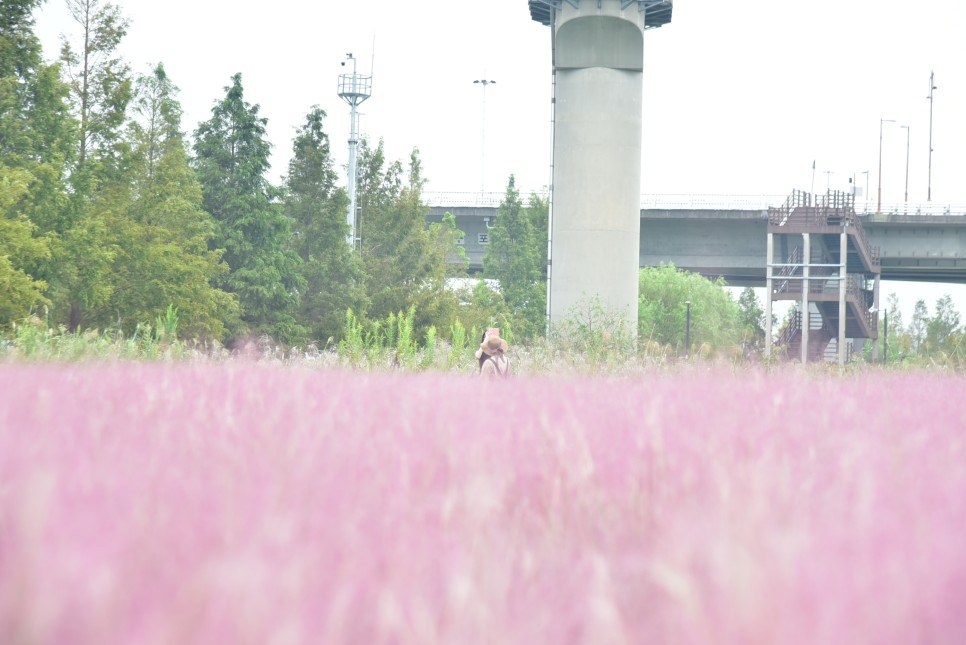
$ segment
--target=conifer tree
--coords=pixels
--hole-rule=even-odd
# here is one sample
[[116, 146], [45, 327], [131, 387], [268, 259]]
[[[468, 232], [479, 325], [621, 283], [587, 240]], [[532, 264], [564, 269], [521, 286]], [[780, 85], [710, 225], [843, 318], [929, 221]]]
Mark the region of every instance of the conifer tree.
[[123, 132], [128, 106], [132, 97], [133, 83], [130, 67], [116, 54], [130, 24], [116, 5], [95, 0], [66, 0], [67, 7], [78, 29], [76, 46], [67, 36], [62, 39], [61, 59], [70, 87], [79, 128], [76, 145], [76, 166], [72, 174], [73, 189], [81, 200], [89, 200], [100, 191], [113, 189], [116, 182], [123, 182], [128, 157]]
[[360, 257], [347, 242], [349, 228], [346, 219], [349, 201], [346, 191], [337, 186], [337, 175], [333, 168], [329, 138], [323, 128], [326, 112], [315, 105], [307, 115], [305, 124], [299, 129], [293, 144], [293, 156], [289, 164], [286, 181], [285, 210], [293, 225], [292, 246], [303, 260], [300, 269], [305, 282], [299, 309], [299, 322], [310, 330], [310, 337], [324, 345], [330, 337], [337, 341], [342, 335], [347, 310], [351, 309], [359, 317], [365, 316], [366, 307], [364, 269]]
[[269, 169], [270, 145], [266, 139], [267, 120], [258, 116], [259, 106], [245, 102], [241, 74], [235, 74], [230, 86], [225, 87], [225, 97], [214, 105], [209, 120], [200, 124], [195, 133], [195, 163], [202, 186], [204, 207], [215, 219], [216, 232], [210, 248], [223, 250], [230, 272], [218, 285], [239, 298], [242, 319], [254, 333], [270, 335], [278, 340], [289, 343], [303, 341], [307, 331], [296, 322], [295, 315], [305, 282], [298, 269], [300, 258], [290, 247], [291, 223], [278, 199], [279, 191], [265, 178]]
[[538, 198], [532, 210], [524, 207], [515, 184], [515, 179], [511, 174], [505, 194], [498, 211], [496, 223], [490, 232], [490, 240], [484, 260], [484, 275], [488, 278], [497, 280], [514, 324], [514, 332], [518, 337], [529, 338], [542, 334], [545, 328], [546, 312], [546, 286], [545, 277], [546, 255], [546, 238], [540, 239], [533, 225], [541, 221], [542, 205]]
[[112, 265], [116, 284], [108, 307], [128, 332], [139, 322], [155, 321], [171, 305], [179, 312], [179, 331], [185, 338], [207, 337], [221, 339], [229, 327], [237, 324], [238, 306], [233, 296], [211, 285], [228, 271], [219, 250], [209, 250], [208, 244], [215, 232], [210, 215], [201, 209], [201, 188], [190, 165], [181, 125], [181, 107], [176, 98], [177, 90], [159, 63], [151, 74], [138, 78], [133, 106], [134, 117], [129, 128], [129, 141], [132, 151], [130, 170], [132, 197], [129, 207], [115, 217], [111, 233], [117, 251]]
[[70, 191], [63, 217], [57, 218], [50, 265], [50, 292], [55, 320], [65, 323], [71, 331], [89, 325], [105, 325], [113, 322], [115, 312], [110, 307], [111, 296], [115, 290], [113, 264], [118, 249], [111, 233], [116, 229], [116, 217], [127, 208], [131, 198], [127, 174], [130, 157], [123, 129], [132, 88], [130, 68], [117, 54], [117, 49], [127, 32], [128, 23], [117, 6], [97, 0], [67, 0], [67, 6], [77, 28], [74, 40], [62, 37], [61, 66], [70, 90], [70, 105], [75, 120], [74, 143], [68, 173]]

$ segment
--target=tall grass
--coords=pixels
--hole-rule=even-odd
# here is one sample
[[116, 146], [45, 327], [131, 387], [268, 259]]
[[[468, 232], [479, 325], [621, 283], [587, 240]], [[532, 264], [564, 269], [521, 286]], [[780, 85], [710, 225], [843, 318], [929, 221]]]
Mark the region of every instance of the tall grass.
[[527, 378], [486, 384], [439, 374], [400, 375], [292, 369], [235, 361], [222, 363], [4, 364], [0, 374], [0, 642], [9, 643], [473, 643], [780, 643], [790, 645], [958, 643], [966, 631], [966, 421], [958, 401], [966, 382], [962, 377], [878, 372], [824, 379], [803, 371], [723, 372], [696, 367], [637, 379]]
[[[71, 333], [62, 326], [54, 327], [35, 315], [14, 324], [11, 333], [0, 337], [0, 360], [59, 361], [111, 360], [222, 360], [237, 356], [274, 363], [368, 371], [473, 373], [476, 369], [475, 353], [482, 330], [464, 328], [458, 320], [448, 330], [448, 339], [442, 337], [434, 327], [417, 333], [414, 324], [415, 311], [400, 312], [380, 321], [363, 322], [347, 310], [343, 339], [337, 344], [320, 350], [316, 345], [285, 347], [266, 336], [243, 342], [230, 351], [215, 341], [188, 341], [177, 338], [178, 310], [170, 307], [164, 316], [159, 316], [153, 325], [139, 324], [129, 336], [118, 330], [84, 330]], [[660, 369], [681, 367], [691, 362], [747, 369], [765, 361], [739, 347], [715, 355], [707, 345], [694, 346], [690, 358], [649, 338], [635, 338], [621, 318], [607, 315], [603, 310], [588, 308], [582, 315], [554, 326], [547, 337], [515, 345], [511, 326], [505, 323], [500, 332], [510, 343], [509, 357], [515, 374], [605, 374], [630, 376]], [[952, 353], [890, 363], [890, 369], [915, 371], [924, 368], [956, 372], [962, 371], [962, 356]], [[846, 371], [870, 367], [857, 353], [856, 360]], [[811, 370], [836, 369], [830, 364], [812, 364]], [[780, 361], [774, 358], [766, 364], [776, 368]]]
[[221, 350], [219, 345], [205, 346], [185, 343], [177, 339], [177, 309], [169, 308], [165, 317], [158, 317], [155, 325], [139, 324], [129, 336], [118, 330], [104, 330], [92, 329], [70, 332], [63, 326], [52, 326], [38, 316], [31, 316], [13, 324], [11, 332], [0, 346], [0, 358], [41, 361], [103, 360], [119, 359], [142, 360], [177, 360], [205, 354], [211, 356]]

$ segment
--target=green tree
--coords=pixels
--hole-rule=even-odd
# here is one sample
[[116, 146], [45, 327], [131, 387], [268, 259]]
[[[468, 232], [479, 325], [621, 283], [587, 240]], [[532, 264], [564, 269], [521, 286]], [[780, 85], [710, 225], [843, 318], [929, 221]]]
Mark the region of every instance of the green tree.
[[903, 358], [913, 353], [913, 340], [904, 325], [901, 308], [897, 294], [893, 292], [889, 294], [885, 308], [879, 316], [879, 338], [875, 342], [882, 343], [886, 340], [888, 355], [884, 357], [886, 362], [892, 362]]
[[398, 161], [387, 164], [382, 140], [374, 150], [363, 139], [359, 157], [359, 189], [361, 252], [365, 266], [370, 319], [379, 320], [415, 308], [414, 323], [417, 329], [428, 329], [431, 325], [441, 330], [449, 329], [459, 309], [455, 293], [447, 287], [448, 268], [447, 257], [452, 251], [450, 244], [455, 244], [455, 238], [440, 234], [439, 228], [432, 231], [426, 226], [427, 206], [421, 201], [424, 182], [418, 150], [411, 152], [407, 173]]
[[679, 351], [683, 351], [686, 328], [686, 302], [690, 301], [692, 348], [706, 344], [713, 351], [739, 346], [742, 341], [741, 310], [725, 289], [726, 284], [722, 278], [711, 281], [698, 274], [677, 269], [673, 264], [662, 264], [657, 267], [646, 267], [640, 270], [639, 311], [639, 337], [641, 341], [655, 341], [663, 345], [669, 345]]
[[913, 314], [907, 332], [910, 338], [911, 344], [911, 350], [914, 355], [920, 355], [925, 349], [924, 345], [927, 335], [927, 329], [929, 321], [929, 316], [926, 304], [923, 299], [918, 299], [915, 304]]
[[66, 100], [69, 88], [60, 81], [58, 68], [43, 61], [41, 45], [33, 30], [33, 13], [41, 4], [40, 0], [5, 0], [0, 6], [0, 327], [49, 302], [45, 296], [50, 265], [50, 231], [65, 209], [67, 193], [61, 180], [69, 154], [72, 122]]
[[460, 301], [459, 319], [467, 331], [477, 333], [475, 342], [479, 342], [480, 336], [485, 329], [492, 327], [501, 328], [503, 336], [512, 341], [515, 337], [515, 330], [508, 308], [500, 291], [489, 284], [487, 280], [479, 279], [460, 288], [457, 293]]
[[353, 252], [347, 241], [349, 229], [346, 219], [349, 201], [346, 191], [336, 185], [337, 177], [331, 156], [329, 138], [322, 126], [327, 113], [315, 105], [307, 115], [305, 124], [298, 130], [293, 145], [293, 156], [289, 164], [285, 188], [285, 211], [293, 224], [292, 246], [302, 259], [300, 270], [305, 281], [299, 309], [299, 322], [310, 330], [310, 337], [324, 343], [330, 338], [341, 339], [345, 324], [346, 311], [350, 309], [358, 316], [363, 316], [367, 308], [363, 264], [358, 254]]
[[79, 26], [78, 44], [72, 44], [68, 38], [62, 37], [61, 58], [74, 101], [75, 114], [79, 123], [76, 154], [76, 166], [72, 175], [72, 182], [80, 200], [86, 200], [98, 191], [112, 188], [113, 183], [122, 181], [126, 171], [127, 149], [122, 135], [133, 90], [133, 83], [130, 68], [117, 54], [117, 49], [127, 33], [129, 22], [115, 5], [97, 0], [65, 0], [73, 21]]
[[308, 332], [296, 322], [298, 295], [306, 284], [299, 271], [299, 257], [290, 247], [291, 223], [278, 199], [279, 191], [268, 182], [270, 146], [266, 139], [267, 120], [258, 116], [259, 106], [246, 103], [240, 74], [234, 74], [231, 86], [225, 87], [225, 97], [213, 107], [211, 119], [200, 124], [195, 133], [195, 161], [203, 192], [203, 205], [216, 221], [216, 232], [211, 249], [224, 249], [230, 272], [218, 285], [238, 296], [242, 319], [254, 333], [268, 334], [284, 342], [300, 342]]
[[429, 230], [434, 246], [442, 252], [447, 277], [465, 279], [468, 275], [469, 259], [466, 254], [464, 246], [459, 243], [466, 233], [457, 228], [455, 215], [449, 212], [445, 212], [439, 223], [434, 222], [429, 224]]
[[67, 192], [63, 180], [67, 166], [72, 159], [75, 128], [68, 102], [69, 88], [60, 78], [59, 66], [44, 63], [40, 41], [33, 32], [33, 12], [43, 0], [5, 0], [0, 6], [0, 165], [27, 171], [27, 188], [11, 206], [38, 226], [39, 235], [62, 228], [60, 219], [66, 215]]
[[134, 118], [130, 124], [132, 200], [127, 209], [114, 216], [111, 234], [116, 251], [112, 266], [116, 283], [107, 309], [126, 331], [131, 331], [137, 323], [157, 320], [171, 305], [179, 312], [179, 331], [183, 336], [223, 339], [227, 329], [237, 324], [238, 306], [233, 296], [211, 285], [228, 272], [228, 267], [221, 259], [221, 251], [207, 248], [215, 230], [210, 215], [202, 209], [201, 187], [191, 168], [181, 123], [182, 109], [176, 97], [177, 90], [159, 63], [150, 74], [138, 78], [133, 106]]
[[747, 348], [754, 351], [762, 351], [765, 338], [764, 324], [765, 320], [765, 314], [755, 293], [751, 287], [746, 287], [741, 293], [738, 300], [739, 316], [739, 323], [742, 335], [742, 343]]
[[61, 62], [70, 90], [71, 107], [77, 124], [71, 162], [68, 168], [70, 191], [64, 216], [54, 218], [56, 237], [51, 244], [52, 254], [48, 278], [54, 318], [75, 331], [82, 325], [104, 323], [111, 318], [109, 303], [115, 289], [112, 265], [118, 249], [112, 235], [117, 228], [117, 216], [129, 205], [131, 197], [128, 176], [130, 154], [123, 128], [132, 88], [130, 69], [117, 55], [117, 48], [126, 34], [128, 24], [116, 6], [95, 0], [67, 0], [67, 6], [78, 28], [76, 47], [65, 36], [62, 41]]
[[935, 315], [927, 320], [925, 346], [930, 354], [941, 353], [948, 354], [958, 339], [960, 328], [960, 316], [949, 294], [945, 294], [935, 303]]
[[515, 334], [520, 338], [531, 338], [544, 333], [546, 319], [545, 238], [541, 242], [534, 224], [541, 222], [542, 202], [531, 203], [532, 208], [524, 208], [518, 191], [515, 186], [515, 179], [511, 174], [504, 198], [499, 208], [495, 225], [490, 231], [490, 240], [484, 260], [484, 274], [487, 278], [497, 280], [513, 321]]
[[549, 227], [549, 198], [532, 193], [528, 200], [526, 211], [529, 217], [533, 234], [532, 238], [541, 272], [541, 277], [545, 282], [547, 275]]
[[48, 304], [44, 294], [47, 285], [26, 272], [24, 268], [50, 257], [47, 239], [34, 237], [36, 226], [22, 214], [17, 214], [12, 207], [27, 193], [30, 175], [26, 171], [0, 166], [0, 329], [8, 328], [11, 323], [26, 316], [37, 307]]

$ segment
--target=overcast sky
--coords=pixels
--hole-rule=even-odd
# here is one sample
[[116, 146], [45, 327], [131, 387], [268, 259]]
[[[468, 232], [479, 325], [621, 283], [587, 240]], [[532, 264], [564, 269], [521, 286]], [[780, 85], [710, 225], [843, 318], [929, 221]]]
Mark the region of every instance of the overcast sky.
[[[930, 72], [936, 73], [932, 123], [932, 204], [966, 207], [966, 4], [960, 0], [814, 0], [810, 2], [769, 0], [676, 0], [671, 24], [645, 33], [642, 192], [660, 195], [785, 195], [792, 189], [848, 189], [850, 176], [874, 203], [877, 195], [881, 119], [894, 119], [882, 128], [882, 199], [885, 209], [904, 200], [907, 139], [909, 134], [909, 202], [925, 204], [929, 182]], [[361, 106], [361, 129], [373, 142], [384, 139], [389, 158], [406, 160], [414, 146], [420, 150], [429, 192], [502, 191], [511, 172], [524, 191], [540, 189], [550, 183], [550, 29], [531, 20], [526, 0], [376, 0], [315, 3], [287, 0], [264, 3], [231, 3], [208, 0], [121, 0], [115, 2], [132, 22], [121, 52], [137, 73], [161, 61], [180, 90], [186, 132], [207, 118], [235, 72], [242, 74], [246, 100], [259, 105], [274, 147], [273, 180], [285, 174], [294, 133], [313, 104], [324, 108], [337, 165], [344, 165], [348, 156], [349, 106], [337, 96], [337, 81], [348, 51], [357, 56], [360, 72], [372, 73], [372, 97]], [[62, 0], [48, 0], [36, 20], [48, 59], [57, 56], [59, 34], [77, 35]], [[954, 295], [966, 315], [966, 286], [941, 287]], [[497, 81], [484, 87], [473, 80]]]

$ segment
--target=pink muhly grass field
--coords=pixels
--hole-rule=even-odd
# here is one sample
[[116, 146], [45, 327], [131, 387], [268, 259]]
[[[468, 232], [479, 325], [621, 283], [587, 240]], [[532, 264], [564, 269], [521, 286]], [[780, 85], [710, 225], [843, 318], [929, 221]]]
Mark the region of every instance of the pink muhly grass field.
[[507, 383], [444, 375], [381, 375], [233, 365], [7, 365], [0, 367], [0, 643], [653, 643], [800, 644], [963, 643], [966, 632], [966, 379], [921, 373], [822, 377], [796, 372], [660, 372], [632, 380], [518, 379]]

